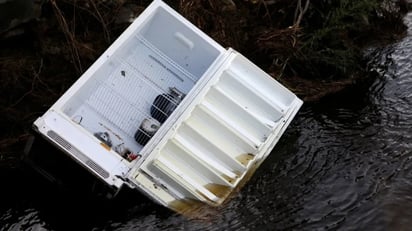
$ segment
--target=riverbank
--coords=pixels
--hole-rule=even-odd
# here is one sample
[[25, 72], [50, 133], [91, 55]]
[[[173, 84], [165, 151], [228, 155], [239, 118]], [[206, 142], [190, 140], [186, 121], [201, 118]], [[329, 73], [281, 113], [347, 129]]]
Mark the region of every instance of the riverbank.
[[[369, 2], [394, 2], [392, 1], [359, 1], [352, 3], [342, 0], [336, 5], [323, 0], [318, 2], [281, 0], [277, 1], [213, 1], [199, 0], [195, 1], [181, 0], [169, 3], [183, 15], [225, 47], [232, 47], [245, 55], [296, 93], [307, 102], [316, 100], [339, 91], [364, 79], [366, 69], [361, 53], [361, 49], [372, 44], [387, 43], [401, 37], [405, 28], [400, 20], [405, 12], [404, 0], [382, 8]], [[81, 75], [151, 1], [100, 1], [57, 1], [34, 1], [42, 6], [40, 12], [36, 11], [35, 18], [3, 33], [0, 48], [0, 67], [1, 85], [0, 112], [2, 116], [0, 142], [0, 165], [15, 166], [20, 161], [18, 156], [30, 132], [32, 122], [57, 100], [60, 95]]]

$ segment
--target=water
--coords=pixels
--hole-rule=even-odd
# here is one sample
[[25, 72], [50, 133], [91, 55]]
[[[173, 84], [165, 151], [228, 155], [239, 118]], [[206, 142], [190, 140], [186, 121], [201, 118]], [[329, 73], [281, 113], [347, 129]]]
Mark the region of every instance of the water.
[[83, 195], [69, 195], [20, 168], [12, 169], [0, 169], [3, 183], [0, 192], [0, 230], [409, 230], [412, 224], [412, 140], [412, 13], [405, 18], [410, 27], [409, 34], [406, 38], [376, 54], [376, 61], [373, 67], [381, 74], [373, 83], [350, 89], [338, 95], [314, 104], [305, 104], [273, 152], [243, 189], [224, 206], [213, 211], [206, 211], [199, 216], [189, 218], [171, 212], [166, 209], [155, 205], [145, 198], [135, 194], [109, 202]]

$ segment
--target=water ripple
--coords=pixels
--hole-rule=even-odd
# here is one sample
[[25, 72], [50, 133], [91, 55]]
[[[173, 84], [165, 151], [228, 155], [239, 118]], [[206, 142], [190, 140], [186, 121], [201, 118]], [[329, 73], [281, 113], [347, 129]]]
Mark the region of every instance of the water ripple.
[[11, 209], [5, 213], [0, 217], [0, 224], [2, 224], [0, 228], [0, 230], [37, 230], [47, 230], [46, 227], [45, 222], [40, 220], [39, 216], [38, 211], [32, 208], [29, 208], [22, 212], [22, 214], [15, 214], [15, 211]]

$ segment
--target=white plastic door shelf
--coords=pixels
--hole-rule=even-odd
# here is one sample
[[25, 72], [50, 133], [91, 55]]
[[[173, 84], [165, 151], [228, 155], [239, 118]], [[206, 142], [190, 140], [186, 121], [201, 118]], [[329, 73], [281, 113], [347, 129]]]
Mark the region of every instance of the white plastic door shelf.
[[226, 53], [227, 59], [213, 75], [208, 82], [186, 108], [180, 117], [170, 129], [153, 148], [145, 161], [131, 172], [131, 181], [138, 183], [141, 175], [148, 177], [163, 186], [145, 193], [161, 195], [157, 191], [163, 191], [170, 194], [159, 199], [167, 206], [172, 207], [179, 202], [192, 201], [199, 201], [214, 206], [219, 205], [255, 170], [268, 155], [295, 115], [302, 104], [301, 100], [244, 57], [230, 48]]

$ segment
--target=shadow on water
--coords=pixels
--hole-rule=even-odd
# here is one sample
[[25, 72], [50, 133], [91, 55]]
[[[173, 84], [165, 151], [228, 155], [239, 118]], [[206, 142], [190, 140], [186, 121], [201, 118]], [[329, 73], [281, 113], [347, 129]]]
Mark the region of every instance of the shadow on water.
[[118, 197], [112, 200], [107, 199], [92, 193], [88, 190], [96, 185], [78, 185], [82, 189], [78, 189], [71, 187], [61, 187], [46, 180], [31, 169], [23, 165], [21, 167], [1, 171], [0, 174], [8, 177], [2, 181], [3, 185], [0, 195], [1, 200], [0, 209], [0, 230], [90, 230], [96, 227], [112, 228], [127, 221], [131, 220], [137, 217], [155, 215], [159, 213], [170, 216], [172, 213], [164, 208], [154, 204], [141, 194], [130, 191], [125, 191]]

